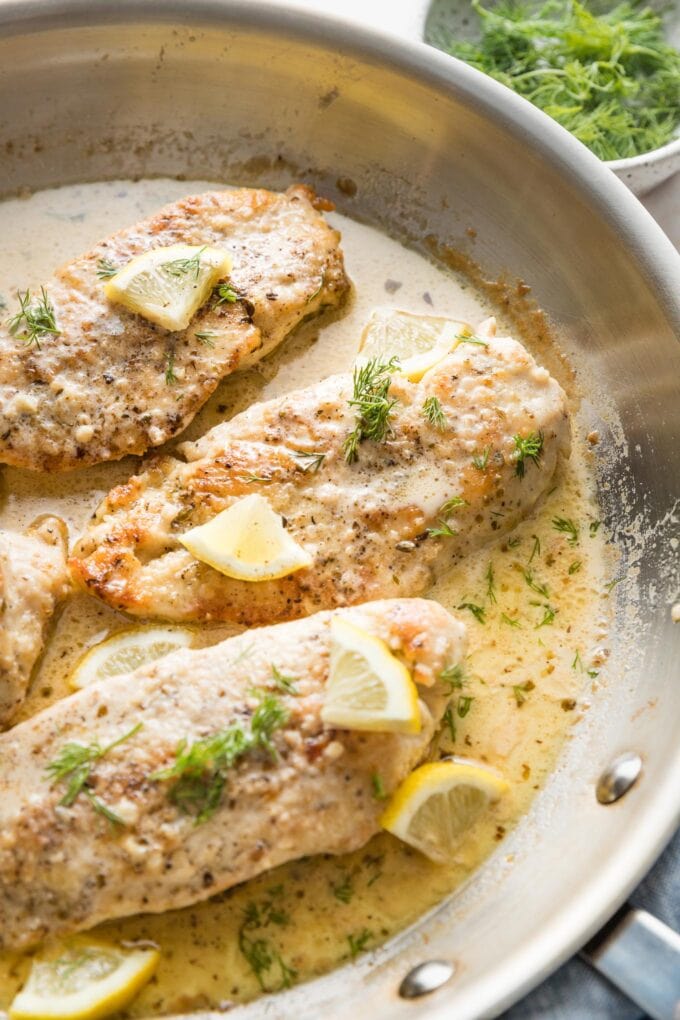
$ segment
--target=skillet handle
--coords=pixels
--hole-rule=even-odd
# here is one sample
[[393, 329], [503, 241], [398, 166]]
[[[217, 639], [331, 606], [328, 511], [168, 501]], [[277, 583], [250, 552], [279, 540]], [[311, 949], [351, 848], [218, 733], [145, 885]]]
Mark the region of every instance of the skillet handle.
[[595, 969], [626, 995], [654, 1020], [680, 1020], [680, 935], [646, 911], [625, 905], [612, 919], [581, 951], [582, 957]]

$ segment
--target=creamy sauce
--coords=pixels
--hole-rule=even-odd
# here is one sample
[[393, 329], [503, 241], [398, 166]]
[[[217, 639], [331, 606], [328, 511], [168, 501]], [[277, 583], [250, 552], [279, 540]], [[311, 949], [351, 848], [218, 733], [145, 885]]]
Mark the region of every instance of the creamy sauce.
[[[281, 987], [284, 963], [302, 981], [378, 944], [413, 921], [466, 880], [518, 820], [553, 765], [562, 742], [587, 705], [581, 691], [599, 667], [606, 623], [604, 542], [597, 521], [586, 439], [575, 430], [572, 455], [540, 510], [511, 534], [456, 568], [430, 594], [454, 612], [463, 601], [483, 608], [483, 622], [469, 609], [458, 610], [469, 626], [470, 646], [463, 687], [453, 700], [455, 736], [446, 727], [441, 736], [441, 749], [489, 762], [507, 777], [512, 791], [464, 837], [450, 866], [438, 867], [386, 834], [377, 837], [356, 854], [294, 862], [197, 906], [155, 917], [138, 917], [99, 928], [97, 934], [123, 941], [151, 940], [163, 950], [158, 974], [122, 1016], [149, 1016], [245, 1001], [262, 989], [238, 945], [247, 905], [257, 903], [262, 926], [248, 934], [266, 940], [273, 962], [261, 977], [266, 991]], [[319, 331], [319, 323], [306, 325], [271, 357], [251, 371], [224, 382], [182, 437], [195, 438], [256, 400], [270, 398], [350, 367], [365, 323], [378, 304], [476, 322], [495, 310], [460, 278], [370, 228], [334, 214], [330, 218], [342, 232], [347, 267], [356, 289], [349, 309]], [[211, 186], [205, 183], [155, 180], [71, 186], [5, 202], [0, 207], [0, 295], [13, 310], [16, 288], [39, 284], [54, 268], [113, 231], [152, 212], [166, 202]], [[74, 540], [104, 493], [137, 469], [138, 459], [131, 458], [67, 475], [36, 476], [9, 467], [4, 470], [0, 527], [20, 530], [46, 510], [63, 517]], [[70, 598], [52, 630], [47, 649], [36, 671], [23, 718], [68, 694], [68, 676], [83, 650], [130, 622], [87, 596]], [[0, 1009], [6, 1008], [26, 975], [29, 961], [21, 956], [0, 955]], [[578, 540], [554, 529], [553, 518], [568, 518], [578, 523]], [[197, 643], [210, 644], [224, 635], [224, 628], [201, 631]]]

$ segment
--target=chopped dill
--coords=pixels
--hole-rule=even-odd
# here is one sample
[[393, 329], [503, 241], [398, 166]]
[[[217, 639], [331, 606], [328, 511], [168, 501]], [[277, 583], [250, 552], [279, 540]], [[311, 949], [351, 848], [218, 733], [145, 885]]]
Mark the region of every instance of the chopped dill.
[[459, 695], [457, 703], [457, 714], [460, 719], [465, 718], [469, 712], [473, 701], [475, 700], [473, 696], [467, 695]]
[[468, 505], [466, 500], [459, 496], [453, 496], [443, 504], [439, 509], [439, 514], [444, 517], [449, 516], [454, 510]]
[[680, 122], [680, 52], [665, 41], [661, 16], [640, 0], [630, 0], [606, 6], [563, 0], [502, 0], [491, 8], [471, 0], [480, 20], [480, 39], [473, 42], [462, 40], [446, 29], [438, 31], [428, 40], [506, 85], [550, 115], [602, 159], [611, 160], [635, 156], [660, 147], [672, 139]]
[[526, 585], [532, 590], [545, 598], [549, 598], [549, 594], [547, 586], [535, 580], [532, 572], [528, 568], [522, 572]]
[[591, 522], [590, 521], [589, 530], [590, 537], [594, 537], [597, 533], [600, 527], [602, 522], [599, 520], [595, 520]]
[[174, 370], [175, 360], [174, 352], [169, 352], [166, 359], [165, 378], [166, 385], [172, 385], [176, 384], [178, 380]]
[[489, 347], [488, 342], [481, 339], [473, 335], [458, 334], [456, 338], [459, 343], [466, 343], [485, 347]]
[[460, 610], [465, 609], [469, 610], [480, 624], [485, 624], [485, 611], [484, 607], [478, 605], [470, 602], [463, 602], [456, 607]]
[[540, 539], [535, 535], [531, 536], [534, 540], [531, 553], [528, 560], [528, 564], [530, 564], [536, 555], [540, 555], [541, 551], [541, 546]]
[[233, 304], [238, 300], [238, 294], [232, 287], [227, 284], [219, 284], [215, 289], [213, 293], [213, 308], [216, 308], [221, 305], [226, 303]]
[[516, 628], [521, 629], [521, 625], [518, 619], [509, 616], [503, 611], [500, 615], [501, 622], [509, 626]]
[[513, 685], [512, 689], [518, 709], [522, 707], [526, 700], [526, 695], [535, 688], [535, 683], [530, 680], [521, 685]]
[[204, 246], [193, 255], [189, 257], [181, 258], [162, 263], [160, 267], [164, 273], [176, 278], [193, 275], [194, 280], [198, 280], [200, 269], [200, 260], [206, 246]]
[[538, 629], [542, 627], [553, 623], [558, 610], [547, 604], [542, 606], [544, 612], [542, 618], [535, 628]]
[[473, 456], [472, 461], [474, 467], [480, 471], [486, 471], [491, 450], [491, 446], [486, 446], [480, 455]]
[[326, 454], [317, 452], [292, 450], [291, 455], [296, 461], [301, 470], [306, 473], [309, 472], [316, 473], [319, 469], [325, 460]]
[[427, 534], [431, 537], [455, 537], [458, 533], [450, 527], [450, 525], [443, 519], [439, 518], [437, 524], [439, 526], [427, 528]]
[[118, 273], [119, 269], [109, 260], [101, 257], [97, 262], [96, 275], [99, 279], [104, 280], [110, 279]]
[[383, 800], [387, 798], [387, 794], [382, 777], [377, 773], [373, 773], [371, 776], [371, 782], [374, 798], [377, 800]]
[[202, 331], [200, 332], [195, 332], [194, 335], [195, 339], [201, 344], [210, 348], [215, 348], [214, 338], [217, 336], [214, 332]]
[[569, 565], [568, 569], [568, 573], [570, 576], [575, 574], [581, 570], [582, 566], [582, 561], [576, 560]]
[[450, 691], [461, 688], [463, 684], [464, 674], [463, 667], [459, 664], [446, 666], [439, 674], [439, 680], [450, 687]]
[[497, 601], [495, 590], [495, 576], [492, 562], [490, 562], [484, 575], [487, 582], [486, 596], [489, 602], [495, 604]]
[[271, 992], [290, 987], [297, 976], [297, 972], [285, 963], [277, 949], [273, 947], [270, 939], [264, 936], [276, 926], [283, 927], [289, 923], [289, 916], [279, 903], [284, 891], [282, 884], [268, 889], [267, 898], [260, 902], [250, 901], [246, 904], [238, 936], [239, 950], [250, 966], [263, 992]]
[[282, 692], [287, 694], [296, 695], [299, 693], [295, 683], [300, 679], [299, 678], [283, 674], [279, 670], [274, 664], [271, 664], [272, 678], [276, 687]]
[[331, 883], [331, 889], [336, 899], [346, 904], [350, 903], [354, 894], [354, 890], [350, 874], [345, 874], [341, 882], [335, 883]]
[[350, 957], [354, 958], [362, 952], [366, 948], [367, 944], [373, 937], [373, 933], [365, 927], [358, 934], [347, 934], [347, 940], [349, 945]]
[[579, 537], [579, 529], [577, 524], [570, 518], [554, 517], [552, 521], [553, 528], [557, 531], [568, 535], [568, 541], [571, 545], [575, 545], [578, 541]]
[[422, 407], [422, 413], [429, 423], [435, 428], [442, 431], [447, 427], [448, 421], [443, 411], [441, 403], [437, 397], [433, 395], [426, 398]]
[[526, 471], [526, 461], [531, 460], [537, 466], [539, 466], [544, 443], [544, 438], [543, 434], [540, 430], [538, 433], [533, 432], [524, 437], [517, 433], [513, 438], [514, 446], [513, 456], [516, 466], [516, 474], [521, 480], [524, 476]]
[[343, 446], [346, 461], [351, 464], [357, 460], [359, 444], [367, 439], [377, 443], [385, 440], [391, 433], [390, 419], [397, 400], [388, 396], [392, 374], [398, 366], [398, 359], [394, 357], [387, 362], [382, 362], [377, 358], [373, 358], [365, 364], [355, 367], [353, 379], [353, 395], [348, 404], [355, 409], [355, 427], [346, 439]]
[[507, 547], [511, 549], [518, 547], [521, 543], [521, 539], [517, 536], [514, 536], [507, 540]]
[[274, 761], [278, 756], [272, 740], [273, 733], [284, 725], [289, 717], [287, 711], [275, 695], [259, 692], [260, 702], [250, 720], [250, 726], [246, 730], [238, 721], [212, 735], [192, 742], [182, 739], [176, 747], [174, 764], [152, 774], [149, 778], [155, 781], [172, 781], [168, 794], [169, 799], [183, 812], [194, 814], [196, 824], [200, 824], [212, 816], [220, 805], [230, 769], [247, 754], [254, 751], [264, 752]]
[[444, 713], [442, 719], [443, 724], [446, 726], [449, 732], [449, 737], [452, 743], [455, 743], [456, 739], [456, 724], [452, 705], [449, 703]]
[[624, 577], [618, 577], [609, 582], [604, 585], [605, 590], [609, 593], [619, 584], [623, 581]]
[[53, 782], [62, 782], [67, 784], [66, 791], [59, 802], [59, 806], [70, 807], [81, 793], [89, 800], [94, 810], [114, 824], [122, 825], [126, 823], [92, 792], [90, 780], [94, 764], [115, 748], [135, 735], [142, 727], [142, 723], [138, 723], [133, 728], [103, 747], [96, 740], [87, 746], [73, 741], [64, 745], [55, 759], [46, 766], [46, 772]]
[[60, 335], [61, 331], [56, 326], [54, 309], [43, 286], [41, 288], [41, 296], [32, 305], [30, 290], [17, 293], [20, 306], [20, 310], [8, 320], [8, 327], [11, 335], [25, 342], [28, 347], [35, 343], [37, 348], [41, 349], [40, 341], [50, 335]]

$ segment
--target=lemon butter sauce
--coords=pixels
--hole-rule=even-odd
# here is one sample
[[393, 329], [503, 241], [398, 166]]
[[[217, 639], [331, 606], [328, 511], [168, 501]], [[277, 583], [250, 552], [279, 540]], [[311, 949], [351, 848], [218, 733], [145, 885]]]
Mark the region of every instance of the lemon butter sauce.
[[[535, 515], [452, 570], [428, 593], [468, 624], [469, 653], [440, 738], [442, 752], [468, 756], [497, 768], [509, 782], [509, 792], [462, 840], [450, 865], [436, 865], [387, 834], [377, 836], [359, 852], [341, 857], [316, 857], [289, 864], [196, 906], [158, 916], [136, 917], [98, 927], [96, 935], [122, 942], [152, 941], [162, 950], [158, 973], [123, 1015], [139, 1017], [223, 1006], [314, 976], [383, 942], [459, 886], [502, 841], [524, 812], [555, 762], [560, 746], [585, 707], [583, 692], [596, 681], [605, 655], [608, 565], [594, 498], [587, 439], [575, 430], [571, 460], [560, 467], [554, 486]], [[355, 287], [350, 307], [319, 330], [319, 323], [308, 323], [259, 366], [224, 381], [181, 438], [194, 438], [256, 401], [267, 399], [351, 367], [363, 329], [376, 305], [477, 322], [495, 311], [464, 280], [373, 229], [333, 213], [331, 217], [342, 233], [347, 269]], [[0, 209], [3, 244], [0, 254], [0, 295], [12, 314], [17, 290], [38, 285], [56, 267], [108, 234], [189, 193], [204, 190], [214, 184], [153, 180], [69, 186], [3, 202]], [[128, 459], [62, 475], [42, 475], [11, 468], [4, 469], [0, 527], [21, 530], [42, 512], [56, 513], [66, 521], [73, 542], [104, 494], [136, 470], [140, 460]], [[68, 677], [86, 648], [130, 623], [124, 616], [81, 594], [67, 601], [53, 628], [21, 716], [25, 718], [69, 693]], [[0, 954], [0, 1009], [6, 1009], [26, 975], [31, 960], [16, 954]], [[229, 634], [228, 627], [197, 631], [196, 644], [212, 643]]]

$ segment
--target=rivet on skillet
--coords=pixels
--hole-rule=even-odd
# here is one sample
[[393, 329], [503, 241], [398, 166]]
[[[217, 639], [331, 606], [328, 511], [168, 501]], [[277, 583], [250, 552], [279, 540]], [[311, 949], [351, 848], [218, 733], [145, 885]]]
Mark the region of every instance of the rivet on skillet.
[[451, 963], [440, 960], [430, 960], [422, 963], [412, 968], [401, 982], [399, 989], [399, 995], [403, 998], [409, 999], [416, 998], [431, 993], [447, 982], [455, 972], [455, 968]]
[[596, 795], [599, 803], [605, 805], [616, 802], [632, 788], [642, 771], [642, 759], [636, 752], [626, 752], [615, 759], [601, 775], [596, 786]]

